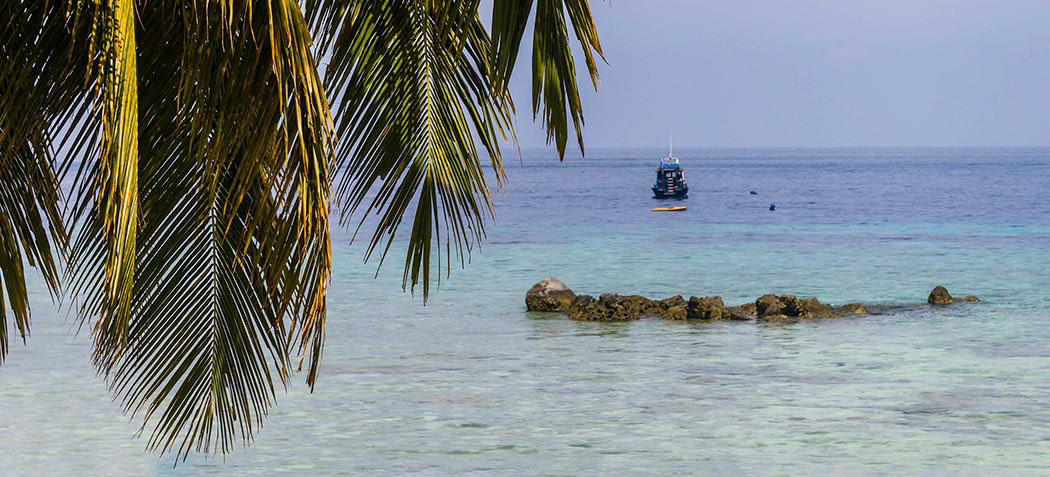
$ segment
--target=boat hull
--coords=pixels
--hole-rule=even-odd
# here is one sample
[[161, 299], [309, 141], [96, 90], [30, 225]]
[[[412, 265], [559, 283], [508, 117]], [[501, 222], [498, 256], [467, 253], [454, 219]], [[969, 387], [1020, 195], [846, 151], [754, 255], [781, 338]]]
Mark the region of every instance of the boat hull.
[[679, 189], [674, 191], [670, 193], [666, 193], [665, 191], [655, 188], [653, 188], [654, 199], [655, 197], [660, 199], [667, 198], [679, 198], [679, 199], [688, 197], [688, 188]]

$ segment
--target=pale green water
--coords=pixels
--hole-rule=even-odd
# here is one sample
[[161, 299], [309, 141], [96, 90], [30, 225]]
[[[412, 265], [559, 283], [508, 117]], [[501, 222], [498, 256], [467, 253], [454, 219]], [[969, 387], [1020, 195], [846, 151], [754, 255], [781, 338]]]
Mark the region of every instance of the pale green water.
[[[647, 188], [656, 151], [607, 151], [587, 160], [560, 164], [533, 158], [511, 168], [511, 182], [487, 241], [465, 270], [455, 271], [427, 306], [400, 291], [398, 262], [373, 281], [371, 265], [360, 265], [361, 249], [338, 241], [325, 362], [317, 392], [309, 395], [300, 379], [279, 401], [253, 445], [224, 459], [196, 457], [172, 469], [173, 459], [143, 453], [144, 443], [88, 365], [89, 342], [51, 304], [39, 286], [29, 347], [16, 346], [0, 373], [0, 473], [15, 475], [158, 474], [302, 475], [307, 474], [669, 474], [1040, 474], [1050, 463], [1050, 208], [1044, 197], [1050, 183], [1050, 152], [1041, 150], [765, 151], [696, 151], [682, 155], [693, 191], [686, 214], [653, 214]], [[768, 292], [814, 295], [831, 302], [920, 303], [935, 284], [981, 296], [986, 302], [895, 314], [783, 325], [676, 323], [653, 320], [611, 324], [583, 323], [524, 311], [523, 293], [532, 283], [548, 275], [560, 277], [579, 293], [720, 294], [735, 305]], [[772, 199], [779, 205], [775, 214], [764, 209]], [[591, 178], [578, 190], [580, 175]]]

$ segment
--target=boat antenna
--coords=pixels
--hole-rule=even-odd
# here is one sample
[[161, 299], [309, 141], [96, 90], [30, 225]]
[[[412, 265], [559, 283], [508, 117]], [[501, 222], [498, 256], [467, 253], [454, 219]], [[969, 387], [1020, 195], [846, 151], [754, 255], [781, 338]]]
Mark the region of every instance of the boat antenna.
[[673, 132], [672, 132], [670, 133], [669, 134], [669, 157], [673, 157]]

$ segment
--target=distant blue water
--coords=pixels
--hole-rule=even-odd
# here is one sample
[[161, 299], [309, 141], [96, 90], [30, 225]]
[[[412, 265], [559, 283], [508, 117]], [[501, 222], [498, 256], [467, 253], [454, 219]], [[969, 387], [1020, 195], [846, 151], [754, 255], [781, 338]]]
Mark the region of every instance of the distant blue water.
[[[337, 473], [371, 475], [744, 474], [1039, 474], [1050, 462], [1050, 149], [748, 149], [679, 151], [691, 189], [686, 213], [653, 213], [650, 189], [661, 150], [590, 150], [588, 158], [559, 161], [544, 151], [508, 161], [509, 184], [497, 199], [496, 220], [465, 270], [454, 269], [427, 305], [400, 290], [400, 247], [376, 280], [374, 263], [361, 264], [363, 248], [338, 231], [325, 361], [317, 391], [309, 395], [300, 378], [279, 401], [253, 445], [224, 459], [197, 457], [172, 469], [172, 458], [143, 454], [144, 443], [88, 365], [89, 343], [35, 285], [34, 332], [28, 347], [16, 346], [0, 373], [0, 473], [26, 474], [302, 475]], [[653, 296], [719, 294], [737, 305], [769, 292], [816, 296], [827, 302], [922, 303], [931, 288], [940, 283], [956, 294], [974, 293], [986, 301], [896, 314], [787, 324], [665, 322], [655, 318], [626, 323], [587, 323], [524, 311], [523, 292], [546, 275], [560, 278], [578, 293], [621, 292]]]

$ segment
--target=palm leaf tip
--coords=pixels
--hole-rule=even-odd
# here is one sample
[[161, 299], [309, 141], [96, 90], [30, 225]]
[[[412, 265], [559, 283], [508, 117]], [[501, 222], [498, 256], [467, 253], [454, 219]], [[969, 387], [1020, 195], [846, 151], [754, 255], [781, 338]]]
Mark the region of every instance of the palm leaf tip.
[[[421, 285], [425, 301], [429, 295], [432, 265], [444, 262], [447, 274], [450, 270], [454, 251], [462, 264], [472, 247], [484, 237], [484, 217], [492, 215], [491, 194], [483, 163], [488, 162], [500, 183], [504, 175], [499, 142], [511, 129], [509, 103], [503, 91], [498, 88], [490, 60], [491, 43], [477, 12], [478, 2], [458, 1], [450, 2], [381, 2], [358, 4], [358, 8], [339, 16], [332, 43], [332, 59], [324, 79], [337, 109], [355, 121], [337, 122], [337, 131], [344, 141], [337, 158], [344, 172], [336, 193], [344, 204], [343, 221], [362, 209], [378, 214], [376, 229], [367, 247], [366, 257], [378, 254], [382, 263], [406, 214], [413, 216], [403, 281], [406, 288]], [[446, 244], [444, 257], [439, 244]]]
[[493, 62], [502, 79], [498, 84], [505, 86], [515, 62], [531, 11], [535, 5], [532, 60], [532, 101], [534, 118], [539, 118], [547, 133], [547, 143], [555, 143], [560, 156], [563, 160], [568, 136], [568, 122], [571, 117], [581, 155], [585, 152], [582, 132], [584, 124], [582, 105], [576, 80], [576, 69], [568, 35], [567, 16], [579, 43], [593, 87], [597, 90], [600, 79], [595, 54], [605, 61], [592, 11], [587, 0], [495, 0], [493, 5], [492, 26], [494, 43]]

